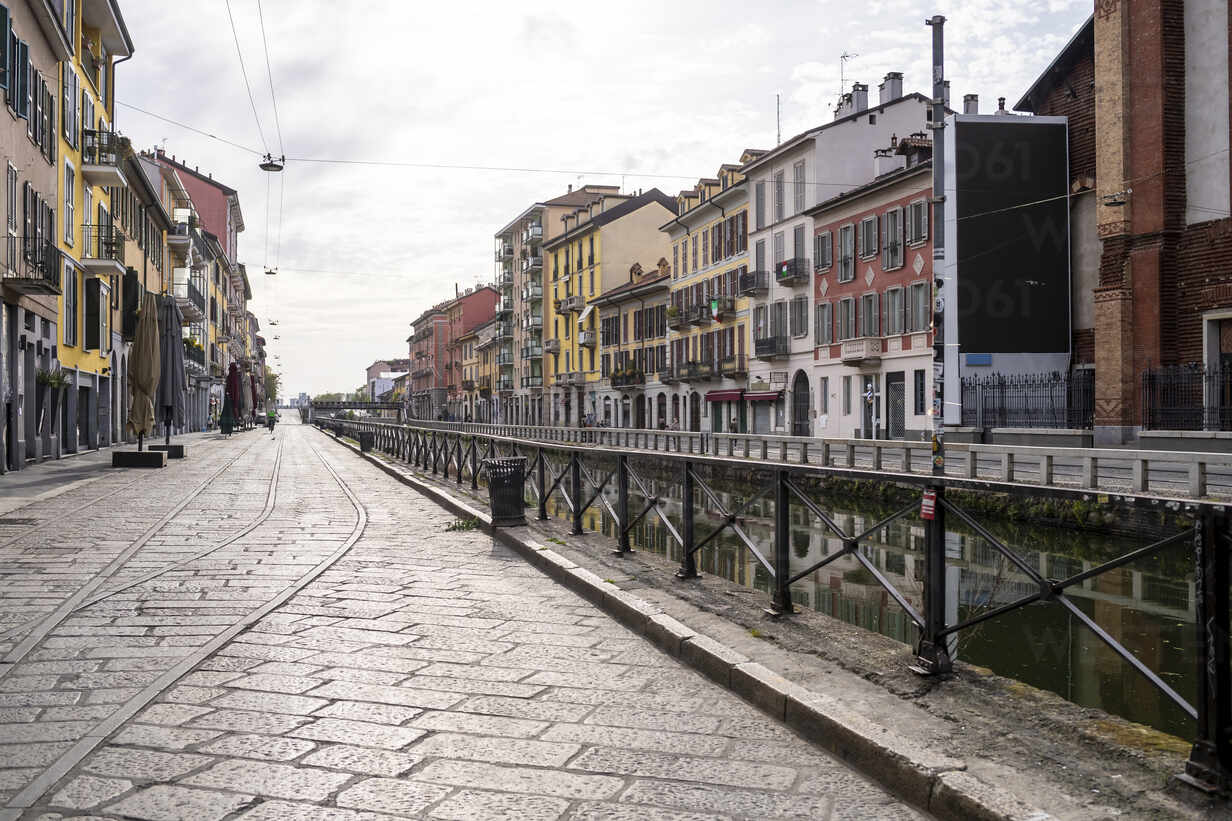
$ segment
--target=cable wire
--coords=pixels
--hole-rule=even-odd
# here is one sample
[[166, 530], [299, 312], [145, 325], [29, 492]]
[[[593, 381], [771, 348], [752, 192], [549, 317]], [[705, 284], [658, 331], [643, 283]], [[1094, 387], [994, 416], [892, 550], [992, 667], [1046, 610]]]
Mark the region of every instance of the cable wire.
[[280, 151], [280, 155], [285, 155], [285, 151], [280, 124], [270, 60], [268, 43], [263, 18], [261, 0], [257, 0], [257, 7], [263, 44], [272, 104]]
[[260, 157], [263, 153], [256, 149], [226, 138], [208, 132], [178, 121], [125, 102], [117, 100], [115, 104], [146, 115], [166, 123], [182, 128]]
[[243, 78], [245, 84], [260, 138], [267, 154], [268, 146], [263, 132], [245, 65], [232, 12], [230, 0], [224, 0], [231, 27]]

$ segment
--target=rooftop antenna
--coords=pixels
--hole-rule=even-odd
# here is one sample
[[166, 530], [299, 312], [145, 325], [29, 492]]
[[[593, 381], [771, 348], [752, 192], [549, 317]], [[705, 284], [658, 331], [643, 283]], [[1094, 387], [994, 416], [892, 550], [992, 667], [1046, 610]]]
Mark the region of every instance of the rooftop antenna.
[[781, 144], [781, 93], [776, 93], [776, 145]]
[[857, 53], [844, 52], [840, 56], [840, 88], [839, 92], [840, 98], [845, 92], [846, 87], [845, 78], [845, 64], [849, 61], [861, 55]]

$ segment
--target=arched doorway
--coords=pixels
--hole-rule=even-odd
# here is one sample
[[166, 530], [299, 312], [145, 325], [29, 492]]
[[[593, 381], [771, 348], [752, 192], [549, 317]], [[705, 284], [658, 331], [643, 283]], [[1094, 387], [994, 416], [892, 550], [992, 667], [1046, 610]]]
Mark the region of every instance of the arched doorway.
[[656, 425], [660, 428], [665, 428], [667, 423], [667, 409], [666, 394], [660, 393], [657, 399], [657, 403]]
[[698, 393], [692, 392], [689, 398], [689, 430], [693, 432], [700, 432], [701, 428], [701, 422], [700, 397]]
[[646, 399], [644, 395], [638, 395], [635, 400], [635, 422], [634, 427], [639, 428], [647, 428], [646, 411]]
[[810, 436], [810, 422], [811, 398], [807, 374], [802, 370], [797, 372], [794, 378], [792, 388], [792, 434], [796, 436]]
[[679, 395], [673, 395], [672, 400], [672, 414], [671, 421], [673, 425], [679, 425], [681, 420], [680, 419], [681, 404]]

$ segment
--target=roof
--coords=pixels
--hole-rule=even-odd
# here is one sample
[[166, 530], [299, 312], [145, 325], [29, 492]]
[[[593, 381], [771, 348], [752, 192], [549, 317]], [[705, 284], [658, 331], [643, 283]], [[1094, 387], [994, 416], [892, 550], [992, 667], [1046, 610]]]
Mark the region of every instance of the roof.
[[802, 132], [794, 136], [767, 152], [745, 164], [741, 171], [745, 173], [773, 159], [822, 132], [841, 124], [852, 121], [873, 111], [879, 111], [906, 101], [913, 100], [928, 103], [931, 99], [918, 92], [911, 92], [895, 99], [869, 106], [865, 109]]
[[809, 215], [815, 215], [845, 202], [876, 191], [931, 170], [932, 166], [931, 160], [926, 160], [916, 165], [895, 170], [876, 178], [872, 181], [856, 188], [847, 191], [807, 209], [803, 213]]
[[571, 230], [544, 244], [545, 249], [555, 247], [593, 228], [603, 226], [652, 203], [658, 203], [669, 211], [675, 213], [675, 199], [668, 196], [655, 187], [641, 195], [625, 200], [597, 215]]
[[748, 178], [743, 178], [739, 181], [691, 207], [682, 214], [673, 214], [673, 218], [660, 226], [660, 230], [667, 230], [672, 223], [681, 223], [682, 218], [693, 216], [708, 206], [721, 207], [715, 201], [726, 199], [730, 193], [747, 186]]
[[1077, 31], [1057, 56], [1045, 69], [1020, 100], [1014, 105], [1013, 110], [1034, 113], [1033, 99], [1039, 99], [1086, 53], [1094, 53], [1094, 14]]
[[138, 154], [130, 153], [125, 157], [125, 161], [131, 168], [133, 173], [129, 173], [125, 175], [131, 185], [136, 183], [143, 192], [142, 202], [148, 210], [152, 208], [155, 214], [156, 220], [164, 230], [171, 228], [172, 224], [169, 216], [161, 200], [161, 179], [152, 179], [146, 165], [149, 161]]
[[604, 292], [588, 302], [589, 306], [610, 304], [643, 296], [643, 291], [655, 291], [661, 288], [668, 289], [671, 276], [670, 271], [647, 276], [635, 282], [630, 282]]
[[157, 151], [157, 156], [160, 162], [164, 162], [179, 171], [189, 174], [202, 181], [216, 188], [226, 195], [231, 196], [238, 196], [238, 191], [214, 179], [208, 174], [202, 174], [197, 169], [189, 167], [165, 154], [160, 147]]
[[608, 186], [588, 185], [548, 200], [534, 203], [529, 206], [509, 223], [495, 233], [497, 237], [510, 232], [516, 224], [527, 217], [532, 211], [549, 206], [582, 206], [596, 200], [602, 196], [619, 194], [619, 186]]

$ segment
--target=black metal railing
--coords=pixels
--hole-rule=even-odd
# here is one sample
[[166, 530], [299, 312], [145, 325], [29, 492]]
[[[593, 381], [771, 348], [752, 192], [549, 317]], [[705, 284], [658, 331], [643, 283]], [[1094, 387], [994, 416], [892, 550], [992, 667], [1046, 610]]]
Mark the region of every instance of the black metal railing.
[[[601, 504], [614, 524], [618, 553], [631, 551], [631, 531], [647, 516], [656, 516], [679, 550], [678, 581], [698, 578], [698, 552], [727, 532], [739, 542], [767, 580], [772, 614], [787, 616], [795, 612], [791, 587], [839, 559], [853, 562], [892, 598], [916, 632], [911, 669], [922, 676], [942, 676], [934, 686], [945, 688], [945, 674], [953, 670], [953, 642], [959, 633], [1031, 606], [1055, 607], [1145, 680], [1162, 700], [1170, 702], [1195, 721], [1195, 741], [1181, 778], [1213, 791], [1232, 783], [1232, 734], [1227, 732], [1227, 716], [1232, 715], [1232, 666], [1228, 641], [1232, 579], [1232, 514], [1220, 503], [1201, 501], [1169, 509], [1165, 500], [1131, 493], [1100, 497], [1099, 502], [1113, 515], [1135, 508], [1170, 510], [1181, 520], [1176, 530], [1145, 545], [1136, 540], [1109, 554], [1095, 566], [1051, 568], [1047, 576], [1036, 557], [1006, 543], [973, 512], [983, 496], [1000, 508], [1005, 493], [1034, 498], [1041, 494], [1090, 504], [1087, 491], [1046, 485], [1014, 487], [967, 478], [908, 473], [883, 474], [879, 464], [860, 473], [847, 467], [765, 462], [752, 466], [719, 450], [720, 435], [712, 435], [713, 454], [704, 435], [668, 431], [577, 429], [554, 430], [552, 442], [530, 437], [533, 427], [407, 424], [319, 419], [317, 425], [339, 437], [373, 436], [376, 448], [428, 479], [463, 482], [469, 477], [472, 491], [478, 490], [482, 462], [505, 455], [529, 458], [525, 482], [540, 520], [549, 519], [548, 500], [557, 496], [566, 506], [573, 535], [584, 535], [584, 513]], [[1090, 580], [1177, 548], [1187, 551], [1195, 590], [1194, 651], [1184, 658], [1199, 680], [1195, 698], [1187, 698], [1131, 651], [1072, 595]], [[1022, 594], [999, 606], [974, 609], [960, 616], [947, 615], [947, 604], [957, 592], [948, 572], [961, 557], [950, 556], [947, 519], [975, 534], [1024, 581]], [[903, 506], [872, 523], [860, 517], [842, 525], [828, 512], [824, 480], [829, 477], [893, 482], [903, 490]], [[905, 591], [864, 552], [891, 524], [914, 521], [922, 531], [922, 557], [917, 570], [922, 592]], [[793, 512], [813, 519], [838, 547], [804, 567], [792, 563]], [[679, 517], [674, 522], [645, 469], [673, 474], [672, 485], [679, 488]], [[744, 523], [749, 511], [772, 503], [770, 544], [759, 543]], [[728, 502], [716, 488], [735, 479], [748, 479], [750, 470], [757, 470], [755, 488]], [[653, 442], [653, 453], [631, 453]], [[749, 437], [728, 436], [729, 446]], [[630, 492], [642, 496], [635, 509]]]
[[203, 347], [199, 345], [195, 346], [185, 345], [184, 354], [186, 359], [199, 365], [204, 368], [205, 364], [205, 352]]
[[734, 355], [723, 358], [720, 363], [720, 372], [723, 376], [730, 377], [734, 377], [747, 374], [747, 368], [744, 355]]
[[1094, 413], [1094, 369], [1084, 369], [1067, 373], [993, 374], [962, 378], [962, 424], [969, 427], [1092, 429]]
[[688, 366], [688, 379], [695, 381], [707, 381], [712, 379], [714, 375], [714, 364], [710, 361], [700, 361], [696, 362], [690, 362]]
[[711, 323], [712, 317], [709, 304], [696, 304], [688, 307], [688, 320], [690, 324], [697, 325], [707, 325]]
[[777, 281], [782, 284], [797, 284], [809, 281], [810, 274], [809, 261], [804, 258], [794, 258], [780, 261], [776, 267], [775, 273]]
[[82, 160], [84, 164], [118, 166], [120, 157], [119, 145], [119, 137], [114, 132], [91, 129], [85, 129], [83, 133]]
[[1190, 430], [1225, 431], [1232, 430], [1232, 369], [1217, 365], [1207, 366], [1201, 363], [1186, 364], [1147, 369], [1141, 374], [1141, 396], [1142, 428], [1146, 430]]
[[47, 293], [59, 293], [61, 281], [60, 252], [53, 241], [36, 237], [22, 237], [6, 236], [4, 260], [0, 261], [0, 274], [18, 290], [29, 290]]
[[644, 372], [637, 370], [625, 370], [623, 371], [616, 371], [612, 373], [610, 379], [613, 388], [641, 386], [645, 384], [646, 377]]
[[91, 224], [82, 226], [82, 240], [81, 259], [110, 260], [123, 264], [124, 260], [124, 235], [119, 229], [112, 226]]
[[767, 357], [782, 356], [788, 354], [789, 342], [787, 336], [772, 336], [757, 338], [754, 344], [755, 355], [758, 357]]
[[743, 295], [749, 295], [759, 293], [763, 293], [768, 290], [770, 277], [769, 271], [752, 271], [740, 274], [738, 288], [739, 292]]

